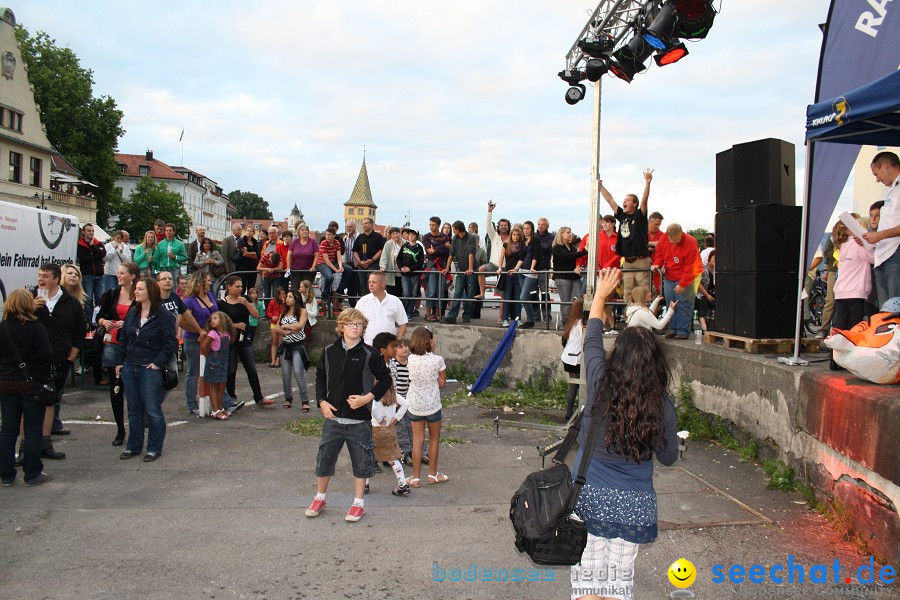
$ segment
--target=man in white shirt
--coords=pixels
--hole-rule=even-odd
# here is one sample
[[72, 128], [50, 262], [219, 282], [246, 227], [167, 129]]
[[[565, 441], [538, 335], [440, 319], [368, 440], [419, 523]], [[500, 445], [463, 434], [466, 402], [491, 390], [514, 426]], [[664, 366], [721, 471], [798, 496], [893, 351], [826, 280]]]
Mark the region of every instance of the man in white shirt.
[[874, 263], [875, 267], [875, 281], [879, 307], [892, 298], [900, 296], [900, 160], [896, 154], [885, 151], [877, 154], [870, 165], [871, 171], [878, 182], [890, 188], [881, 208], [877, 231], [864, 233], [863, 237], [866, 241], [875, 245]]
[[368, 286], [370, 293], [364, 296], [357, 302], [356, 307], [368, 320], [364, 336], [364, 342], [370, 346], [378, 333], [387, 332], [394, 334], [399, 338], [404, 338], [408, 321], [405, 310], [400, 299], [386, 292], [386, 278], [384, 273], [377, 271], [370, 274], [368, 281]]

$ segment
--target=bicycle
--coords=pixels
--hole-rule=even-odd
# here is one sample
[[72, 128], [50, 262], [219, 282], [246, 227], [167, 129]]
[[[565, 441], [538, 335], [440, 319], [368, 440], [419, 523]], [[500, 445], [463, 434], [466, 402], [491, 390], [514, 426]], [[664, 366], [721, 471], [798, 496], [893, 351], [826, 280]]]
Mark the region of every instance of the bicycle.
[[815, 275], [812, 285], [807, 297], [804, 301], [804, 312], [803, 325], [805, 330], [809, 335], [814, 336], [818, 335], [822, 328], [822, 321], [827, 291], [826, 272], [824, 271]]

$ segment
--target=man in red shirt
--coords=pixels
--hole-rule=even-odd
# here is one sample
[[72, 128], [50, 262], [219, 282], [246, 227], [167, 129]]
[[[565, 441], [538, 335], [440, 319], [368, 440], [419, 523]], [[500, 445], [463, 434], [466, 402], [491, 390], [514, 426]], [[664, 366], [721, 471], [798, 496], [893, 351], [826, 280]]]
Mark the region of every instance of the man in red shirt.
[[655, 272], [661, 269], [664, 273], [663, 284], [666, 304], [677, 302], [665, 337], [683, 340], [688, 340], [693, 319], [694, 305], [700, 279], [703, 269], [697, 241], [693, 236], [684, 234], [681, 225], [674, 223], [668, 226], [665, 237], [657, 245], [655, 256], [651, 270]]
[[[657, 211], [650, 214], [648, 218], [648, 243], [651, 259], [655, 258], [655, 251], [659, 243], [666, 237], [666, 233], [660, 229], [662, 221], [664, 218], [662, 214]], [[657, 273], [653, 273], [651, 279], [653, 292], [662, 291], [662, 284], [660, 275]]]

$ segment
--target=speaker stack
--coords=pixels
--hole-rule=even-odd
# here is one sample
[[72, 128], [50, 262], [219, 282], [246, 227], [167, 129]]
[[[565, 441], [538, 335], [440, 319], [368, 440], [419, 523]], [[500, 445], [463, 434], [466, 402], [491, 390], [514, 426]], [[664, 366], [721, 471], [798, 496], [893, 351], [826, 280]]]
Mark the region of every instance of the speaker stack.
[[722, 333], [757, 339], [772, 338], [791, 338], [794, 334], [797, 294], [797, 270], [800, 248], [802, 208], [795, 205], [794, 145], [785, 141], [771, 138], [736, 145], [716, 155], [716, 307], [715, 330]]

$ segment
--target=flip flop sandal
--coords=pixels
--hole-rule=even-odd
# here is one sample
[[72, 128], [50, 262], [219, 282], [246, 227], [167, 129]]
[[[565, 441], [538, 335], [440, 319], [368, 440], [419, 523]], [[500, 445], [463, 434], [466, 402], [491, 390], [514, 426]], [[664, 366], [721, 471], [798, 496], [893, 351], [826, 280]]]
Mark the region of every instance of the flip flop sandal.
[[283, 408], [288, 409], [290, 409], [292, 406], [293, 399], [285, 399], [285, 400], [283, 404]]
[[303, 402], [301, 408], [302, 412], [309, 412], [310, 410], [310, 406], [309, 402]]
[[409, 477], [411, 478], [407, 479], [406, 484], [414, 488], [420, 488], [420, 480], [419, 478]]
[[434, 475], [427, 475], [429, 485], [432, 485], [447, 482], [449, 479], [449, 477], [442, 473], [439, 472]]

